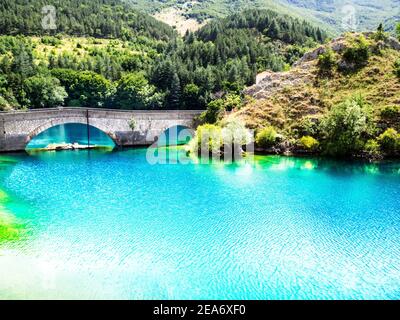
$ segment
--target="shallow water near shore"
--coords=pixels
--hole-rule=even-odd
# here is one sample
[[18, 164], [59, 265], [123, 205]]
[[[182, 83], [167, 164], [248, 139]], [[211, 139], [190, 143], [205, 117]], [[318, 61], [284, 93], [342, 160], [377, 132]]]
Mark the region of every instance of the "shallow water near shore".
[[[0, 187], [9, 199], [1, 205], [27, 228], [22, 239], [0, 243], [0, 298], [47, 299], [359, 299], [400, 299], [400, 162], [373, 164], [341, 162], [320, 159], [260, 156], [232, 164], [219, 163], [201, 164], [188, 159], [189, 164], [150, 165], [146, 160], [146, 148], [110, 152], [89, 150], [43, 153], [30, 155], [0, 156]], [[179, 157], [185, 157], [183, 150]]]

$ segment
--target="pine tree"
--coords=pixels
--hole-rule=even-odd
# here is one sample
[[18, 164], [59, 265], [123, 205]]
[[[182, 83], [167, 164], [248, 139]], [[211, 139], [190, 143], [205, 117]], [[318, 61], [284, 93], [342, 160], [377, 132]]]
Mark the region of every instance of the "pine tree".
[[180, 81], [178, 76], [175, 72], [173, 75], [169, 93], [168, 100], [168, 107], [171, 109], [180, 109], [181, 97], [181, 88]]
[[24, 78], [25, 78], [29, 77], [33, 75], [35, 71], [35, 64], [34, 66], [32, 51], [28, 49], [25, 45], [22, 44], [18, 46], [13, 54], [14, 56], [14, 60], [12, 66], [12, 71], [17, 74]]
[[270, 38], [275, 39], [279, 39], [280, 33], [280, 29], [279, 25], [278, 25], [276, 20], [274, 19], [271, 24], [268, 30], [268, 34], [267, 34]]

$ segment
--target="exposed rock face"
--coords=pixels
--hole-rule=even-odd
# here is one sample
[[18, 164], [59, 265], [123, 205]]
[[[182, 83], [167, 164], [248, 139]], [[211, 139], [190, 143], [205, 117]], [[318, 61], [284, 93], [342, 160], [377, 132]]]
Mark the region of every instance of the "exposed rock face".
[[[339, 37], [331, 42], [328, 46], [325, 45], [321, 46], [314, 50], [305, 54], [299, 61], [295, 63], [295, 67], [307, 62], [315, 60], [319, 57], [318, 56], [326, 52], [327, 48], [331, 48], [334, 52], [339, 53], [343, 52], [347, 46], [345, 37]], [[392, 37], [388, 37], [386, 40], [381, 42], [381, 49], [386, 48], [397, 50], [400, 50], [400, 42], [396, 38]], [[370, 38], [374, 36], [374, 33], [369, 32], [363, 34], [366, 38]]]
[[288, 72], [264, 72], [262, 77], [257, 84], [250, 87], [245, 90], [244, 93], [257, 99], [265, 99], [271, 97], [275, 93], [282, 90], [286, 87], [290, 87], [295, 86], [301, 84], [309, 83], [313, 81], [313, 77], [309, 70], [313, 68], [315, 63], [311, 61], [311, 62], [302, 63], [294, 69]]
[[334, 40], [327, 46], [323, 45], [312, 51], [305, 54], [299, 61], [294, 64], [295, 67], [303, 64], [303, 63], [316, 60], [319, 56], [320, 55], [326, 52], [327, 48], [329, 47], [335, 52], [342, 52], [346, 47], [346, 41], [345, 37], [341, 37]]
[[391, 48], [395, 50], [400, 50], [400, 42], [396, 39], [393, 37], [388, 37], [390, 38], [386, 41], [386, 45], [388, 45], [390, 49]]

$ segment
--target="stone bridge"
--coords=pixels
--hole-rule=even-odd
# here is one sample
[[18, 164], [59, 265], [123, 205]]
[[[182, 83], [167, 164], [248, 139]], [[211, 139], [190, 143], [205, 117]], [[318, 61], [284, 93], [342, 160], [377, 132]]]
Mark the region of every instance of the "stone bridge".
[[[129, 111], [98, 109], [74, 108], [59, 108], [55, 109], [40, 109], [27, 111], [5, 112], [0, 113], [0, 152], [8, 152], [25, 150], [27, 144], [36, 136], [42, 132], [54, 126], [69, 123], [78, 123], [92, 126], [97, 128], [105, 133], [115, 142], [117, 146], [132, 146], [149, 145], [153, 144], [164, 131], [175, 126], [182, 126], [195, 129], [196, 125], [194, 119], [202, 112], [197, 110], [151, 111]], [[131, 130], [130, 123], [131, 119], [135, 119], [135, 127]]]

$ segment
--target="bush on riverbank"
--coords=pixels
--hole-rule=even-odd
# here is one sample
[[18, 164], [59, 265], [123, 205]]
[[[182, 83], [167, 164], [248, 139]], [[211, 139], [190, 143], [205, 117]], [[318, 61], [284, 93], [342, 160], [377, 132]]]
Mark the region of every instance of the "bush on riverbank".
[[381, 154], [380, 145], [377, 140], [373, 139], [369, 139], [371, 140], [368, 140], [364, 147], [364, 152], [367, 157], [371, 159], [375, 159], [381, 157]]
[[384, 108], [381, 112], [381, 117], [385, 119], [392, 120], [399, 120], [400, 118], [400, 106], [396, 105], [392, 105], [394, 106], [388, 106]]
[[255, 140], [258, 147], [265, 148], [269, 148], [273, 147], [276, 143], [278, 139], [279, 136], [276, 130], [271, 126], [270, 126], [263, 129], [259, 132], [258, 132], [256, 136], [256, 140]]
[[242, 148], [252, 143], [253, 141], [253, 137], [250, 131], [245, 126], [243, 122], [237, 119], [226, 119], [217, 125], [215, 124], [207, 124], [199, 126], [196, 131], [194, 138], [189, 143], [188, 151], [194, 154], [208, 155], [211, 154], [218, 154], [230, 152], [234, 152], [240, 155], [243, 151]]
[[316, 139], [310, 136], [303, 136], [299, 141], [299, 147], [309, 152], [316, 152], [318, 149], [320, 144], [319, 143]]
[[189, 151], [194, 154], [199, 154], [202, 152], [207, 152], [207, 154], [220, 152], [222, 144], [222, 129], [220, 126], [211, 124], [204, 124], [206, 125], [199, 126], [196, 131], [195, 135], [189, 144]]
[[239, 147], [245, 146], [253, 142], [253, 137], [251, 133], [245, 126], [243, 122], [236, 119], [228, 119], [221, 122], [222, 130], [223, 142], [225, 146], [233, 146], [235, 145]]
[[200, 115], [199, 120], [202, 123], [208, 123], [212, 124], [216, 123], [222, 119], [226, 111], [231, 111], [240, 108], [243, 102], [242, 97], [238, 94], [233, 93], [229, 93], [218, 99], [212, 101], [207, 105], [207, 109]]
[[382, 151], [386, 154], [390, 156], [397, 155], [400, 151], [400, 135], [395, 129], [391, 128], [389, 128], [377, 138], [378, 141]]
[[[314, 119], [304, 118], [300, 124], [285, 131], [281, 130], [282, 136], [272, 125], [259, 129], [255, 137], [255, 142], [257, 147], [266, 151], [289, 154], [319, 153], [334, 157], [364, 157], [370, 159], [380, 159], [386, 156], [397, 156], [400, 151], [400, 135], [395, 128], [387, 127], [393, 124], [398, 124], [399, 112], [398, 106], [388, 106], [378, 113], [374, 113], [371, 105], [365, 101], [362, 96], [353, 96], [334, 106], [320, 119]], [[233, 145], [232, 139], [228, 139], [226, 133], [236, 131], [240, 128], [239, 132], [248, 132], [242, 121], [230, 122], [225, 118], [216, 125], [209, 124], [200, 126], [192, 143], [192, 148], [197, 154], [203, 140], [203, 150], [208, 148], [211, 153], [223, 152], [223, 141], [230, 140]], [[237, 145], [244, 145], [251, 139], [242, 133], [243, 140]], [[378, 117], [381, 125], [376, 126]]]
[[321, 127], [323, 134], [323, 145], [322, 147], [325, 154], [332, 156], [350, 156], [358, 153], [363, 147], [365, 143], [365, 138], [370, 136], [374, 129], [374, 125], [372, 121], [369, 105], [367, 105], [362, 97], [354, 97], [335, 106], [326, 114], [321, 123]]

